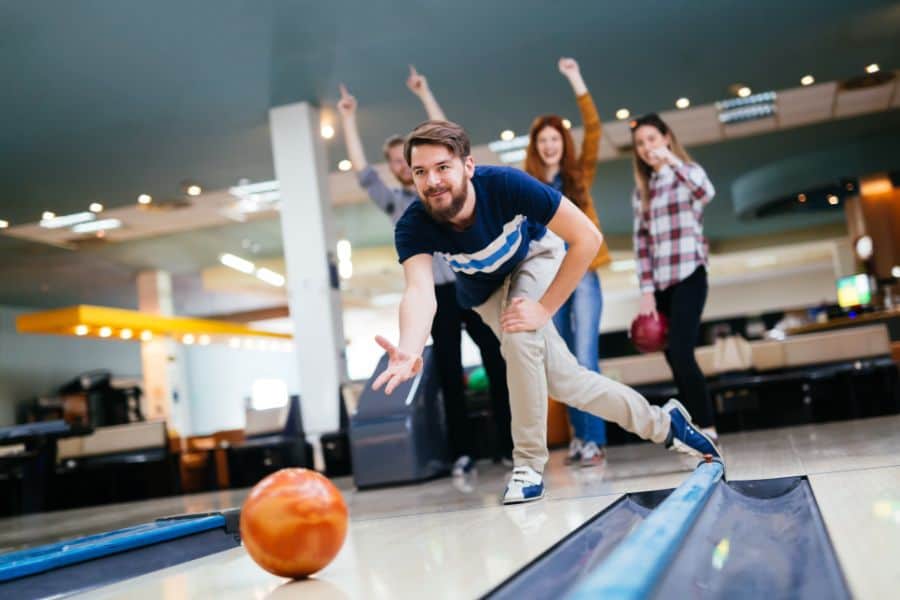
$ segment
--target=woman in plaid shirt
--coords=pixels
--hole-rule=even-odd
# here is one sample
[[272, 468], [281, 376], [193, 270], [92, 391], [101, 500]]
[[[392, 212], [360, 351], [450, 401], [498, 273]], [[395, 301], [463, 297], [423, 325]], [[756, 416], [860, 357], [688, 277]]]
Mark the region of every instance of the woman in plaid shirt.
[[708, 251], [702, 228], [703, 209], [714, 196], [715, 191], [703, 168], [693, 161], [677, 140], [674, 133], [658, 115], [651, 114], [632, 121], [633, 162], [636, 187], [632, 200], [634, 211], [634, 242], [641, 295], [639, 313], [645, 314], [661, 313], [668, 317], [670, 326], [668, 344], [665, 355], [673, 374], [680, 398], [693, 417], [694, 422], [713, 438], [717, 439], [711, 402], [704, 376], [697, 363], [694, 352], [699, 332], [700, 321], [708, 291], [707, 273]]

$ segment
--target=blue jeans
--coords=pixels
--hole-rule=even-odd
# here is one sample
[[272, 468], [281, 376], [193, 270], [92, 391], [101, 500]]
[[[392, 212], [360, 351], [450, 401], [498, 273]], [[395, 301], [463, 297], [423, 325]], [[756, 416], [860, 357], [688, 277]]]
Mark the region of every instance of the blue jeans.
[[[595, 372], [599, 372], [598, 360], [599, 326], [602, 309], [602, 295], [599, 278], [595, 271], [589, 270], [579, 282], [573, 293], [560, 308], [553, 318], [553, 322], [569, 349], [575, 356], [579, 364]], [[568, 416], [576, 437], [585, 442], [593, 441], [599, 446], [606, 445], [606, 432], [605, 421], [599, 417], [567, 405]]]

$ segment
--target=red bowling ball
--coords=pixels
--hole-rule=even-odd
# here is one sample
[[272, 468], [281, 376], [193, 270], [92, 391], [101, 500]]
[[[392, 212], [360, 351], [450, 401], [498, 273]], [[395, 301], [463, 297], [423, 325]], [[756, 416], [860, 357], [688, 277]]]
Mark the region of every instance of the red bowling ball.
[[639, 315], [633, 320], [630, 330], [630, 339], [637, 350], [643, 353], [657, 352], [665, 349], [668, 339], [668, 331], [669, 327], [668, 320], [662, 313], [656, 313], [656, 315]]

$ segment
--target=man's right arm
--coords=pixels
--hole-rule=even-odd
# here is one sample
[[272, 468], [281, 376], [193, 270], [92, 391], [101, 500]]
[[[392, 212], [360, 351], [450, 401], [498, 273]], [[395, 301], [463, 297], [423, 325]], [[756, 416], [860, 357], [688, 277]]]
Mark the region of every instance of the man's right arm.
[[407, 80], [407, 87], [419, 98], [423, 105], [430, 120], [438, 120], [447, 121], [446, 116], [430, 89], [426, 77], [418, 73], [414, 67], [410, 64], [410, 74]]
[[430, 333], [437, 306], [435, 294], [431, 254], [416, 254], [402, 263], [406, 284], [399, 311], [400, 331], [398, 348], [415, 356], [421, 355]]

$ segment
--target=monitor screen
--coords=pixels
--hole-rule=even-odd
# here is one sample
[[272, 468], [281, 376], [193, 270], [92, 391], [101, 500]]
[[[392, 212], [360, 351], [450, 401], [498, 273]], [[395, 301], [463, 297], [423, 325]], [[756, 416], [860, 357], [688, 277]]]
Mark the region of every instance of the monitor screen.
[[851, 308], [857, 306], [864, 306], [871, 303], [872, 292], [868, 275], [864, 274], [858, 274], [839, 278], [837, 281], [837, 292], [839, 305], [843, 308]]

